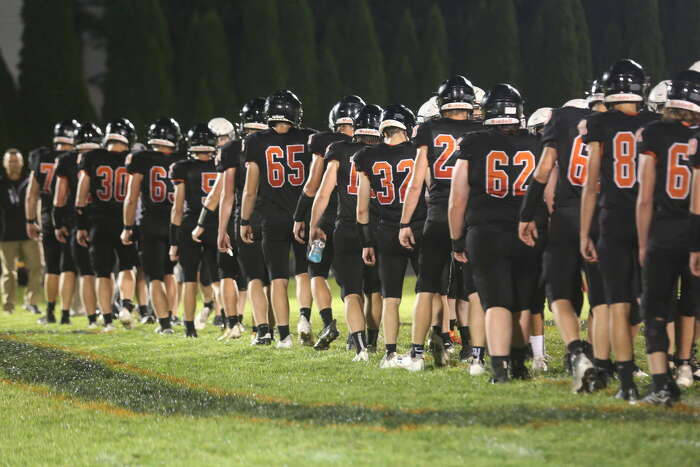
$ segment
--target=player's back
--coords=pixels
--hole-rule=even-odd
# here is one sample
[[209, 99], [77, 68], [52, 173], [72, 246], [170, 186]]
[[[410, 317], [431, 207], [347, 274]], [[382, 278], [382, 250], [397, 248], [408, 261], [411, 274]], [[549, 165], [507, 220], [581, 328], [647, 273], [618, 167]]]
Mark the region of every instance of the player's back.
[[167, 223], [169, 218], [173, 200], [174, 188], [168, 176], [170, 166], [178, 160], [176, 154], [167, 154], [157, 151], [147, 150], [132, 154], [127, 165], [127, 169], [130, 174], [142, 174], [141, 193], [142, 218], [150, 220]]
[[128, 173], [126, 167], [128, 151], [118, 152], [103, 149], [96, 149], [83, 154], [78, 168], [86, 173], [90, 178], [91, 211], [94, 218], [101, 221], [122, 223], [122, 205], [126, 197], [128, 186]]
[[34, 176], [39, 186], [39, 190], [41, 203], [41, 214], [42, 224], [47, 225], [51, 225], [51, 211], [53, 203], [53, 194], [55, 186], [55, 171], [57, 158], [61, 156], [62, 152], [46, 147], [40, 147], [31, 151], [29, 155], [29, 169], [34, 172]]
[[[215, 159], [209, 159], [203, 160], [191, 158], [175, 162], [171, 167], [170, 174], [170, 178], [173, 184], [183, 183], [185, 187], [185, 198], [184, 217], [191, 219], [196, 219], [200, 214], [204, 201], [213, 188], [218, 174], [216, 168], [216, 164]], [[212, 223], [216, 221], [216, 216], [208, 216]]]
[[[334, 191], [334, 196], [338, 199], [337, 221], [343, 223], [354, 224], [356, 220], [357, 195], [359, 190], [359, 175], [353, 157], [355, 154], [366, 146], [362, 143], [350, 141], [340, 141], [330, 145], [326, 153], [326, 162], [337, 161], [338, 163], [336, 187]], [[371, 203], [371, 207], [374, 208], [374, 203]]]

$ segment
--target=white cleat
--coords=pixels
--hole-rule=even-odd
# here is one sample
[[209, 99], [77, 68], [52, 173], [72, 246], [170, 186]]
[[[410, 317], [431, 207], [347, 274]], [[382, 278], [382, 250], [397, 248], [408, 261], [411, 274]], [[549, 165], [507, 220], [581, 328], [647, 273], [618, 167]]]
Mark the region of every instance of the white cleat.
[[209, 316], [211, 313], [211, 309], [208, 307], [204, 307], [198, 314], [195, 320], [195, 330], [202, 330], [206, 327]]
[[369, 360], [369, 355], [367, 349], [363, 349], [358, 353], [356, 354], [352, 361], [353, 362], [368, 362]]
[[222, 335], [217, 338], [217, 341], [223, 341], [227, 340], [231, 338], [230, 335], [231, 329], [227, 328], [226, 328]]
[[594, 365], [584, 352], [580, 352], [572, 358], [572, 366], [573, 382], [572, 389], [574, 393], [578, 393], [586, 391], [585, 380], [590, 376], [590, 372], [594, 371]]
[[694, 381], [693, 374], [691, 366], [687, 364], [682, 364], [678, 369], [676, 379], [676, 383], [679, 387], [684, 388], [691, 387]]
[[258, 336], [257, 338], [257, 333], [253, 333], [251, 337], [251, 341], [250, 345], [253, 346], [257, 344]]
[[282, 340], [281, 340], [277, 343], [276, 348], [281, 349], [291, 349], [292, 347], [292, 339], [291, 335], [289, 335]]
[[546, 372], [548, 371], [548, 367], [546, 359], [544, 356], [542, 356], [533, 358], [532, 369], [535, 372]]
[[394, 368], [398, 368], [398, 356], [396, 352], [392, 352], [391, 354], [387, 355], [385, 354], [380, 363], [379, 368], [382, 369]]
[[127, 309], [122, 307], [119, 313], [118, 318], [121, 323], [125, 328], [129, 329], [131, 328], [132, 320], [131, 312]]
[[300, 315], [299, 320], [297, 326], [297, 331], [300, 341], [303, 345], [310, 346], [314, 346], [314, 338], [310, 322], [304, 315]]
[[242, 334], [241, 329], [238, 325], [238, 322], [234, 327], [228, 330], [229, 338], [234, 339], [238, 339], [242, 337]]
[[172, 335], [174, 334], [174, 330], [171, 328], [162, 329], [160, 326], [156, 328], [154, 332], [157, 334], [162, 335]]
[[478, 376], [483, 375], [486, 371], [485, 362], [474, 357], [469, 364], [469, 372], [470, 376]]
[[411, 357], [410, 353], [405, 355], [401, 355], [397, 357], [397, 367], [405, 369], [412, 372], [415, 372], [424, 370], [425, 364], [424, 358], [421, 356]]
[[104, 333], [111, 333], [117, 330], [116, 329], [112, 324], [108, 324], [106, 325], [105, 325], [101, 332]]
[[89, 323], [88, 325], [88, 329], [94, 329], [98, 328], [98, 324], [96, 323]]
[[649, 378], [649, 374], [648, 374], [639, 368], [637, 368], [633, 375], [634, 378]]
[[245, 326], [240, 322], [239, 322], [234, 326], [238, 328], [241, 335], [245, 334], [246, 330]]

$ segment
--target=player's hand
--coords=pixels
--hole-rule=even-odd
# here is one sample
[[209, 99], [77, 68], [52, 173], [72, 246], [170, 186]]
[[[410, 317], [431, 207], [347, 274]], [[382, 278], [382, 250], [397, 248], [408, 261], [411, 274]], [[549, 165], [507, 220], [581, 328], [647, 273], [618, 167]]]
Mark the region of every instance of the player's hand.
[[204, 232], [204, 228], [200, 226], [196, 226], [193, 230], [191, 235], [194, 242], [200, 243], [203, 241], [199, 238]]
[[468, 259], [466, 255], [466, 252], [453, 252], [453, 255], [454, 259], [460, 263], [464, 263], [463, 264], [468, 262]]
[[536, 225], [534, 221], [528, 222], [519, 222], [518, 233], [520, 240], [525, 244], [530, 247], [534, 247], [538, 238], [538, 231]]
[[412, 229], [409, 227], [400, 228], [398, 236], [399, 238], [399, 243], [405, 248], [409, 250], [414, 250], [415, 240]]
[[77, 243], [83, 247], [88, 247], [88, 234], [87, 230], [78, 230], [76, 234], [76, 239]]
[[306, 244], [305, 233], [305, 222], [296, 222], [295, 220], [293, 227], [293, 234], [296, 241], [301, 244]]
[[61, 243], [67, 243], [69, 235], [68, 229], [65, 227], [63, 227], [59, 229], [55, 229], [54, 232], [56, 239]]
[[327, 238], [325, 231], [318, 227], [312, 227], [309, 233], [309, 243], [311, 243], [319, 239], [325, 242]]
[[131, 245], [133, 244], [132, 237], [132, 230], [130, 230], [124, 229], [121, 234], [120, 236], [121, 240], [124, 245]]
[[364, 247], [362, 253], [362, 257], [365, 264], [369, 266], [373, 266], [376, 264], [376, 260], [375, 251], [373, 247]]
[[40, 240], [40, 237], [41, 231], [39, 227], [36, 223], [27, 223], [26, 226], [26, 230], [28, 237], [32, 240], [36, 241]]
[[254, 236], [252, 226], [248, 225], [244, 225], [246, 226], [240, 226], [240, 235], [242, 240], [246, 243], [250, 244], [254, 243]]
[[580, 240], [580, 252], [585, 261], [590, 262], [598, 262], [598, 257], [596, 249], [594, 244], [590, 237], [587, 237]]
[[178, 246], [174, 245], [171, 245], [169, 249], [169, 257], [172, 262], [177, 262], [179, 259]]
[[700, 277], [700, 252], [691, 252], [690, 255], [689, 267], [692, 274], [698, 277]]
[[217, 237], [217, 242], [218, 250], [223, 253], [227, 253], [228, 251], [232, 249], [230, 237], [226, 231], [219, 231]]

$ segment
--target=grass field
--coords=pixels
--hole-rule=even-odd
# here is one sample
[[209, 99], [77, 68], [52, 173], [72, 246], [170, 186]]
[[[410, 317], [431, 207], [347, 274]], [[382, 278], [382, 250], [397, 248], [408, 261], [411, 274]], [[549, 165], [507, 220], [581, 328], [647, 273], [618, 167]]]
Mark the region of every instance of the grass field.
[[[612, 398], [613, 388], [595, 395], [573, 395], [562, 367], [562, 348], [554, 329], [547, 328], [547, 351], [553, 358], [549, 376], [502, 386], [489, 386], [487, 377], [471, 378], [462, 364], [435, 372], [431, 367], [421, 374], [377, 369], [381, 354], [375, 354], [369, 364], [350, 363], [352, 355], [338, 342], [326, 353], [297, 345], [292, 351], [250, 347], [248, 335], [238, 341], [216, 342], [220, 331], [209, 325], [196, 341], [183, 339], [181, 327], [173, 337], [154, 335], [152, 325], [106, 335], [87, 330], [85, 318], [75, 317], [73, 325], [43, 327], [35, 323], [35, 316], [21, 310], [0, 317], [0, 465], [237, 465], [241, 464], [304, 465], [352, 464], [357, 465], [698, 465], [700, 458], [700, 390], [697, 386], [684, 394], [684, 403], [670, 410], [629, 406]], [[401, 350], [407, 350], [413, 295], [407, 294], [402, 307]], [[646, 367], [641, 339], [637, 346], [639, 366]], [[342, 319], [342, 305], [334, 303], [337, 317]], [[320, 319], [314, 310], [315, 330], [319, 330]]]

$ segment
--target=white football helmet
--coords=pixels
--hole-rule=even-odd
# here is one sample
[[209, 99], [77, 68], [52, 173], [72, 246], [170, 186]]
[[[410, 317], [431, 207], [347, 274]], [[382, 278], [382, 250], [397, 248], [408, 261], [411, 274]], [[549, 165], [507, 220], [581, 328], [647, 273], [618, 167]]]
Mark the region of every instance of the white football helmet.
[[538, 109], [531, 114], [527, 122], [527, 127], [528, 131], [532, 134], [537, 134], [538, 130], [544, 126], [548, 122], [551, 117], [552, 111], [552, 107], [544, 107]]
[[663, 109], [667, 100], [668, 89], [671, 84], [671, 80], [663, 80], [653, 87], [649, 94], [648, 99], [648, 106], [651, 111], [655, 112], [660, 113]]
[[568, 101], [561, 107], [571, 107], [584, 109], [588, 109], [588, 101], [585, 99], [572, 99]]
[[417, 118], [417, 123], [421, 124], [430, 120], [435, 119], [440, 117], [440, 111], [437, 102], [437, 96], [433, 96], [429, 99], [419, 108]]
[[217, 117], [212, 119], [208, 122], [208, 126], [211, 131], [218, 137], [223, 136], [228, 136], [233, 138], [235, 129], [234, 125], [228, 120], [222, 117]]
[[695, 61], [689, 68], [689, 70], [700, 72], [700, 61]]

